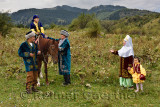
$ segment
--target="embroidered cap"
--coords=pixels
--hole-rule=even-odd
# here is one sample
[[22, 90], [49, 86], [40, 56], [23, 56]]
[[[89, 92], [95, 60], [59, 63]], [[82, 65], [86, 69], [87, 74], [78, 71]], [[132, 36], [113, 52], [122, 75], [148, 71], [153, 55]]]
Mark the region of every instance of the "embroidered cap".
[[26, 40], [27, 39], [28, 39], [36, 35], [35, 34], [33, 31], [31, 31], [29, 32], [25, 35]]
[[69, 35], [69, 33], [65, 30], [61, 30], [60, 34], [65, 36], [68, 37]]
[[34, 15], [33, 17], [33, 21], [35, 18], [39, 18], [39, 16], [38, 15]]

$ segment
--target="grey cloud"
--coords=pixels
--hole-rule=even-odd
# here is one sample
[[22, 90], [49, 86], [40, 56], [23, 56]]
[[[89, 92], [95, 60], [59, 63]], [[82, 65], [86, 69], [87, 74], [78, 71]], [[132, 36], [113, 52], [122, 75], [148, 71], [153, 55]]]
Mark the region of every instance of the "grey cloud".
[[119, 4], [117, 5], [125, 6], [131, 8], [135, 8], [148, 10], [155, 11], [159, 10], [160, 6], [160, 1], [158, 0], [120, 0], [113, 3], [115, 4]]

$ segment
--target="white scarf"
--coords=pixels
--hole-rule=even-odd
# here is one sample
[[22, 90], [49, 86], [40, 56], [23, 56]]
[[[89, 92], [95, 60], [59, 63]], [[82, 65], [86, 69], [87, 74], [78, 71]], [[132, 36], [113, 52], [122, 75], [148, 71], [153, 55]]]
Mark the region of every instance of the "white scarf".
[[31, 46], [33, 46], [33, 43], [30, 43]]
[[119, 50], [118, 51], [119, 56], [124, 57], [134, 56], [133, 46], [132, 42], [132, 38], [128, 35], [127, 35], [124, 40], [125, 42], [126, 40], [126, 44]]
[[58, 46], [60, 47], [67, 38], [63, 39], [64, 40], [60, 39]]

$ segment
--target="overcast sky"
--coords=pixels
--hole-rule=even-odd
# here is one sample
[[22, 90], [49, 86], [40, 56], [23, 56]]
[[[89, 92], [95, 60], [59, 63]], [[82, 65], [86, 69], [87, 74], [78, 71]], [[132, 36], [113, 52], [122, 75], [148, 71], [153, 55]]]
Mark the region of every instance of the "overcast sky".
[[11, 10], [9, 11], [13, 12], [17, 11], [21, 9], [36, 8], [51, 8], [56, 6], [59, 5], [59, 6], [64, 5], [68, 5], [74, 7], [84, 8], [89, 9], [94, 6], [103, 5], [117, 5], [124, 6], [128, 8], [132, 8], [135, 9], [135, 8], [139, 9], [143, 9], [153, 11], [160, 12], [160, 0], [0, 0], [0, 11], [4, 11]]

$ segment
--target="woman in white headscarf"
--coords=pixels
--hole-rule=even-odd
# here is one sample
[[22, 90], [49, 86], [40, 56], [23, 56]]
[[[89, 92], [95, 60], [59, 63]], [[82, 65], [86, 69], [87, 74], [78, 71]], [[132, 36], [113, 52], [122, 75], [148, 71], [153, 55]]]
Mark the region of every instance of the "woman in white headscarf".
[[134, 54], [133, 48], [132, 39], [129, 35], [127, 35], [124, 40], [123, 42], [123, 46], [120, 50], [116, 51], [112, 50], [109, 51], [116, 55], [119, 55], [120, 57], [120, 67], [119, 76], [120, 86], [132, 88], [130, 87], [133, 87], [133, 83], [131, 74], [129, 73], [127, 68], [130, 67], [132, 67]]

